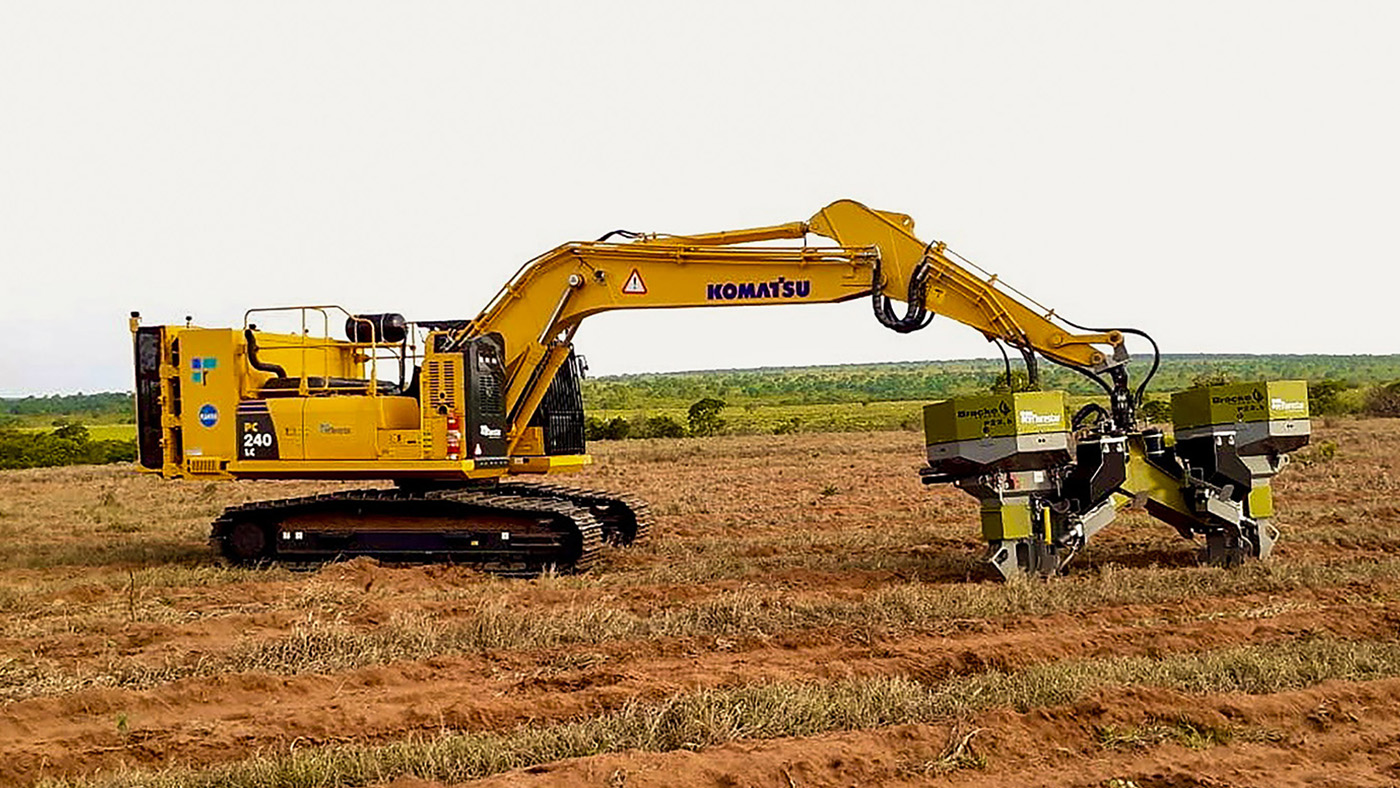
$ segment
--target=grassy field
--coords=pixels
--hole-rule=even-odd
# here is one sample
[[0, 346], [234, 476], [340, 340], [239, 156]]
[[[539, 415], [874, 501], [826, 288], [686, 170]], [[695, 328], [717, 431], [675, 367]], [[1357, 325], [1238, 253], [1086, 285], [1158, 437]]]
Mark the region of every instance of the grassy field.
[[[92, 440], [134, 440], [136, 436], [136, 425], [125, 423], [101, 423], [91, 424], [83, 423]], [[46, 432], [55, 429], [51, 426], [34, 426], [19, 428], [25, 432]]]
[[309, 571], [228, 569], [212, 559], [205, 541], [209, 521], [227, 504], [337, 488], [320, 482], [167, 483], [114, 466], [0, 472], [0, 705], [0, 784], [66, 786], [560, 785], [1088, 785], [1387, 785], [1400, 731], [1400, 510], [1394, 503], [1400, 460], [1400, 422], [1339, 420], [1318, 435], [1337, 451], [1305, 453], [1278, 481], [1283, 539], [1272, 562], [1225, 570], [1195, 566], [1194, 546], [1136, 512], [1097, 537], [1064, 579], [1001, 584], [985, 579], [972, 498], [919, 484], [920, 437], [905, 431], [601, 442], [581, 482], [639, 492], [652, 501], [661, 525], [650, 545], [611, 553], [607, 565], [586, 575], [503, 580], [453, 566], [388, 566], [361, 559]]
[[[738, 435], [783, 434], [797, 432], [851, 432], [905, 430], [922, 430], [923, 407], [932, 400], [912, 400], [908, 401], [877, 401], [828, 404], [752, 405], [727, 407], [720, 413], [725, 424], [722, 433]], [[600, 409], [587, 411], [589, 416], [604, 419], [623, 418], [637, 424], [656, 416], [668, 417], [682, 424], [687, 423], [687, 408], [669, 408]], [[1066, 399], [1072, 412], [1087, 402], [1102, 400], [1106, 405], [1106, 398], [1071, 396]]]
[[[753, 405], [726, 408], [722, 413], [726, 432], [734, 434], [772, 434], [776, 431], [801, 432], [868, 431], [922, 428], [922, 402], [911, 401], [801, 405]], [[687, 408], [592, 409], [588, 415], [607, 420], [620, 417], [636, 422], [655, 416], [669, 417], [682, 424], [687, 423]]]

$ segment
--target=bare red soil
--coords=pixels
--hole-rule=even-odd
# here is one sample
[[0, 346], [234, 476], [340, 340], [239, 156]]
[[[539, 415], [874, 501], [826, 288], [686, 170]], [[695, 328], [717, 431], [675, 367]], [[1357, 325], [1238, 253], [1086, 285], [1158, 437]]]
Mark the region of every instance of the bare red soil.
[[[1316, 441], [1335, 441], [1337, 457], [1296, 463], [1278, 480], [1283, 541], [1272, 564], [1280, 571], [1330, 566], [1334, 576], [1280, 592], [1227, 584], [1229, 590], [1196, 595], [1195, 549], [1167, 527], [1131, 515], [1103, 535], [1053, 590], [1115, 578], [1116, 597], [1028, 615], [1005, 614], [994, 603], [1023, 592], [991, 582], [981, 570], [975, 504], [958, 492], [918, 484], [919, 436], [906, 432], [602, 443], [583, 482], [641, 493], [661, 515], [653, 544], [612, 555], [605, 566], [585, 577], [504, 580], [449, 566], [385, 566], [361, 559], [308, 572], [221, 569], [203, 544], [207, 523], [225, 504], [334, 487], [314, 483], [170, 484], [117, 467], [0, 472], [0, 785], [28, 785], [43, 777], [81, 778], [125, 766], [148, 769], [211, 764], [323, 745], [387, 743], [449, 731], [499, 731], [576, 719], [688, 691], [778, 681], [825, 682], [849, 677], [901, 676], [928, 683], [989, 670], [1015, 671], [1062, 661], [1133, 656], [1153, 658], [1325, 637], [1393, 642], [1400, 619], [1400, 577], [1362, 571], [1400, 548], [1400, 512], [1392, 479], [1400, 477], [1400, 424], [1348, 421], [1320, 429]], [[1263, 694], [1203, 694], [1146, 686], [1109, 687], [1070, 704], [1022, 711], [995, 708], [960, 720], [660, 752], [622, 752], [541, 765], [484, 779], [484, 785], [768, 786], [926, 785], [1187, 786], [1400, 786], [1400, 677]], [[849, 617], [816, 623], [775, 618], [759, 625], [631, 626], [615, 637], [580, 634], [546, 643], [510, 633], [466, 647], [413, 649], [413, 633], [471, 629], [514, 611], [611, 627], [599, 610], [647, 623], [699, 615], [741, 617], [772, 604], [878, 606], [881, 593], [911, 587], [986, 595], [988, 608], [900, 627], [876, 626]], [[1228, 741], [1147, 740], [1125, 744], [1105, 741], [1104, 732], [1186, 720], [1210, 730], [1255, 731]], [[1136, 578], [1169, 588], [1179, 577], [1182, 593], [1132, 598]], [[398, 632], [394, 647], [376, 651], [357, 639]]]

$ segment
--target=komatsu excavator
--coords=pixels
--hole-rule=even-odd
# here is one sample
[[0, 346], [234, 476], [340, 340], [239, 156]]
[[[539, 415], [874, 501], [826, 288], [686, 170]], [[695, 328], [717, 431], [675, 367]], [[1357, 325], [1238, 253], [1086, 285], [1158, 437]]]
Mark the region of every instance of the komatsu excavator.
[[[1139, 423], [1136, 412], [1152, 373], [1131, 387], [1125, 338], [1140, 330], [1084, 328], [1058, 317], [938, 243], [918, 240], [912, 218], [842, 199], [803, 222], [694, 236], [611, 232], [596, 241], [564, 244], [525, 264], [475, 319], [409, 322], [397, 313], [359, 314], [329, 304], [251, 309], [237, 328], [144, 325], [133, 312], [139, 468], [170, 478], [392, 480], [395, 485], [231, 506], [212, 524], [211, 543], [232, 562], [312, 561], [344, 556], [467, 562], [505, 573], [583, 570], [597, 561], [605, 544], [630, 545], [644, 540], [654, 521], [640, 498], [541, 480], [588, 466], [575, 332], [587, 317], [607, 310], [834, 303], [869, 296], [878, 322], [901, 333], [918, 330], [940, 313], [1020, 352], [1035, 383], [1040, 358], [1081, 372], [1104, 390], [1108, 407], [1092, 402], [1071, 415], [1063, 392], [1029, 391], [935, 402], [924, 409], [928, 465], [920, 472], [925, 483], [950, 483], [979, 498], [989, 563], [1004, 576], [1057, 573], [1123, 507], [1137, 505], [1189, 538], [1204, 537], [1204, 558], [1222, 565], [1268, 555], [1275, 538], [1270, 480], [1309, 436], [1306, 386], [1296, 380], [1194, 389], [1172, 398], [1173, 437]], [[260, 330], [270, 320], [290, 328]], [[802, 245], [767, 245], [786, 238]]]

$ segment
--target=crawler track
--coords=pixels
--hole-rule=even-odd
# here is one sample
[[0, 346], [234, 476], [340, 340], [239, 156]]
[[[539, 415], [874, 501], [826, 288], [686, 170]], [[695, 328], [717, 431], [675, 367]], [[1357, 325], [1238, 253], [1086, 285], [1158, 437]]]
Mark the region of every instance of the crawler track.
[[491, 572], [514, 575], [533, 574], [549, 569], [568, 572], [585, 571], [601, 558], [605, 530], [588, 507], [547, 495], [521, 495], [499, 488], [456, 488], [435, 490], [369, 489], [257, 502], [227, 508], [212, 526], [211, 543], [228, 560], [240, 564], [323, 561], [342, 557], [367, 556], [389, 561], [442, 561], [473, 564]]
[[604, 539], [609, 545], [630, 546], [643, 543], [648, 539], [655, 520], [647, 502], [639, 496], [629, 494], [543, 481], [512, 481], [499, 484], [497, 489], [504, 493], [528, 497], [561, 499], [590, 510], [603, 528]]

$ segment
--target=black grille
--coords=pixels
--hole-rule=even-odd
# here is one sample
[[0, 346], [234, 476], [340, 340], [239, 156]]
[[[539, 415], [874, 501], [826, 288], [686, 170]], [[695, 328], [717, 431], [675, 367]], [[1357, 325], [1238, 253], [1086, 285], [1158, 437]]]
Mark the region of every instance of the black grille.
[[504, 350], [500, 335], [493, 333], [470, 339], [464, 352], [464, 361], [468, 376], [466, 411], [467, 440], [472, 459], [484, 463], [487, 458], [503, 458], [506, 452], [504, 399], [503, 382], [505, 378], [503, 362]]
[[492, 368], [484, 366], [478, 370], [475, 390], [480, 402], [480, 406], [485, 412], [494, 413], [500, 413], [504, 411], [502, 393], [501, 376]]
[[164, 460], [161, 445], [162, 422], [161, 403], [161, 382], [160, 373], [162, 329], [154, 326], [138, 328], [135, 339], [136, 393], [136, 409], [139, 463], [144, 467], [157, 470], [162, 467]]
[[556, 374], [529, 425], [543, 428], [546, 455], [582, 454], [585, 450], [584, 415], [580, 381], [582, 376], [583, 361], [572, 352]]

